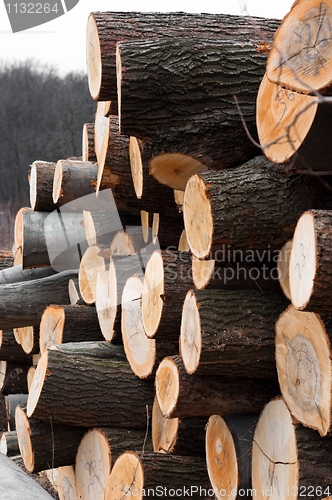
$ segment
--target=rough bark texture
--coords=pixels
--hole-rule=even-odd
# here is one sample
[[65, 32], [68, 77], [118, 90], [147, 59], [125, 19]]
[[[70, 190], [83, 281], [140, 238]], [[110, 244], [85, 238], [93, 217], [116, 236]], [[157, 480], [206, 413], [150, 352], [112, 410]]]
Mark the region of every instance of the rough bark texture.
[[52, 198], [53, 183], [56, 164], [57, 163], [40, 161], [36, 161], [31, 165], [30, 182], [30, 201], [32, 210], [37, 211], [43, 211], [50, 212], [56, 209], [58, 205], [55, 204]]
[[1, 371], [4, 370], [1, 374], [2, 384], [0, 381], [0, 387], [2, 394], [6, 395], [13, 394], [28, 394], [27, 376], [29, 365], [23, 364], [21, 365], [16, 362], [15, 363], [1, 362]]
[[13, 329], [0, 331], [0, 359], [11, 363], [16, 362], [20, 364], [25, 364], [32, 365], [32, 355], [27, 353], [23, 350], [21, 345], [18, 344], [14, 336]]
[[[51, 415], [53, 422], [92, 427], [101, 425], [116, 427], [123, 427], [125, 423], [128, 428], [146, 428], [146, 405], [152, 406], [154, 389], [151, 381], [143, 381], [136, 378], [132, 372], [121, 347], [106, 343], [97, 344], [102, 352], [93, 356], [90, 343], [68, 344], [57, 346], [56, 350], [51, 349], [46, 353], [47, 369], [51, 374], [41, 381], [42, 389], [35, 408], [30, 409], [28, 398], [28, 416], [46, 421]], [[114, 353], [120, 353], [120, 360], [114, 357]], [[66, 391], [60, 390], [65, 385]]]
[[95, 152], [94, 143], [94, 123], [86, 123], [83, 125], [82, 140], [82, 160], [91, 162], [96, 163], [97, 159]]
[[[93, 12], [91, 16], [91, 22], [95, 25], [100, 47], [93, 47], [89, 54], [91, 37], [87, 36], [87, 46], [88, 58], [101, 60], [101, 81], [93, 97], [99, 100], [111, 100], [117, 98], [115, 49], [117, 40], [139, 40], [143, 38], [158, 38], [166, 36], [192, 36], [215, 39], [217, 37], [221, 39], [236, 37], [240, 41], [249, 41], [268, 50], [269, 44], [273, 39], [274, 34], [280, 23], [279, 20], [239, 16], [203, 14], [169, 13], [107, 12]], [[89, 67], [89, 81], [91, 76]]]
[[0, 452], [10, 457], [14, 456], [18, 456], [20, 454], [18, 442], [17, 435], [16, 431], [7, 431], [9, 432], [4, 432], [1, 437], [0, 444]]
[[257, 138], [255, 108], [258, 88], [265, 71], [266, 56], [253, 45], [222, 40], [203, 40], [191, 37], [190, 38], [151, 40], [140, 42], [121, 42], [117, 43], [118, 55], [122, 70], [118, 77], [121, 85], [118, 89], [120, 129], [121, 133], [143, 138], [148, 136], [157, 142], [155, 154], [175, 152], [191, 155], [209, 168], [220, 169], [238, 164], [254, 156], [259, 152], [248, 136], [241, 122], [241, 117], [234, 100], [236, 96], [250, 134]]
[[[210, 252], [222, 252], [225, 247], [232, 249], [241, 249], [248, 252], [254, 250], [256, 258], [264, 258], [268, 251], [280, 249], [293, 234], [297, 221], [304, 211], [311, 208], [330, 208], [330, 190], [324, 191], [318, 179], [308, 176], [286, 175], [281, 167], [277, 167], [264, 157], [258, 157], [235, 169], [219, 172], [203, 172], [192, 177], [188, 183], [185, 193], [184, 220], [189, 246], [196, 257], [201, 258], [208, 256]], [[194, 205], [200, 191], [204, 202]], [[200, 221], [200, 211], [202, 206], [207, 219]]]
[[4, 432], [9, 430], [8, 423], [8, 418], [7, 413], [5, 400], [5, 396], [2, 394], [0, 394], [0, 432]]
[[18, 265], [0, 271], [0, 285], [5, 284], [21, 282], [33, 280], [42, 278], [54, 275], [55, 271], [50, 267], [32, 268], [28, 269], [22, 269], [22, 265]]
[[198, 310], [199, 320], [197, 324], [192, 322], [192, 310], [184, 306], [181, 327], [180, 347], [183, 361], [188, 373], [195, 373], [199, 375], [218, 375], [277, 379], [277, 373], [275, 363], [275, 337], [274, 326], [277, 319], [288, 303], [282, 293], [270, 292], [264, 292], [257, 290], [222, 290], [196, 291], [192, 290], [187, 294], [186, 305], [188, 300], [193, 300], [194, 307]]
[[56, 167], [53, 192], [53, 199], [61, 206], [84, 196], [95, 193], [98, 167], [95, 163], [67, 159], [69, 160], [59, 160]]
[[16, 430], [16, 426], [15, 417], [16, 408], [20, 405], [26, 405], [28, 397], [28, 394], [10, 394], [6, 396], [5, 397], [5, 404], [8, 418], [9, 428], [12, 431]]
[[44, 309], [51, 303], [55, 303], [64, 304], [69, 302], [68, 291], [68, 280], [73, 277], [77, 276], [76, 272], [66, 271], [47, 278], [37, 279], [32, 281], [9, 284], [0, 286], [0, 328], [5, 329], [29, 326], [38, 326]]
[[0, 262], [0, 269], [1, 271], [8, 268], [12, 267], [14, 264], [14, 259], [13, 255], [9, 255], [9, 254], [4, 253], [1, 255]]
[[[165, 359], [170, 359], [175, 364], [179, 379], [179, 383], [170, 376], [166, 384], [162, 370], [163, 361], [159, 366], [156, 376], [156, 392], [161, 410], [166, 416], [174, 418], [182, 418], [192, 416], [209, 416], [214, 413], [223, 415], [239, 413], [259, 413], [269, 399], [279, 393], [279, 386], [272, 381], [265, 381], [263, 385], [261, 380], [240, 378], [236, 379], [224, 377], [203, 377], [196, 375], [189, 375], [186, 371], [179, 356], [173, 356]], [[178, 385], [179, 391], [178, 397], [174, 404], [174, 409], [169, 412], [165, 413], [163, 401], [169, 396], [173, 384]], [[159, 377], [162, 373], [163, 377]]]

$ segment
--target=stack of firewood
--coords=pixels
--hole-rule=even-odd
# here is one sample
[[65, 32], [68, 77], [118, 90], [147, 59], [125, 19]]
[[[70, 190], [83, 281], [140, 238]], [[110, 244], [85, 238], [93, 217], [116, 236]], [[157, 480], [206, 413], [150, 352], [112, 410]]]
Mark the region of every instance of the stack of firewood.
[[[280, 55], [290, 59], [292, 25], [311, 26], [319, 46], [329, 20], [332, 24], [332, 8], [327, 3], [317, 25], [318, 2], [298, 1], [277, 32], [279, 21], [223, 15], [155, 14], [99, 12], [89, 15], [87, 30], [87, 56], [90, 93], [98, 101], [95, 123], [83, 126], [82, 158], [61, 159], [56, 163], [37, 161], [30, 167], [30, 208], [22, 208], [16, 216], [14, 258], [0, 272], [0, 304], [2, 400], [0, 417], [4, 431], [0, 448], [10, 456], [20, 454], [29, 473], [47, 470], [62, 500], [116, 500], [149, 496], [191, 498], [321, 498], [332, 494], [331, 435], [330, 287], [330, 249], [331, 192], [318, 175], [299, 175], [298, 170], [313, 171], [309, 149], [327, 166], [325, 152], [314, 146], [316, 139], [328, 149], [326, 104], [317, 100], [315, 92], [329, 87], [330, 81], [316, 85], [311, 66], [296, 64], [296, 79]], [[290, 77], [307, 88], [288, 87]], [[263, 144], [263, 157], [255, 141]]]

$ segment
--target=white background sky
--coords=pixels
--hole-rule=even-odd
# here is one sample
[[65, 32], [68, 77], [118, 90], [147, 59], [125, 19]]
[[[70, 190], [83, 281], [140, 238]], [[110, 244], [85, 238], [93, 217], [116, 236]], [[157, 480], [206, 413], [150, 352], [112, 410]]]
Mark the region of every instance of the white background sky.
[[[85, 54], [85, 35], [87, 18], [91, 11], [157, 11], [161, 12], [174, 11], [237, 14], [245, 14], [244, 5], [248, 14], [254, 16], [282, 18], [290, 11], [293, 0], [278, 0], [277, 2], [270, 0], [161, 0], [157, 2], [150, 0], [81, 0], [71, 11], [55, 20], [35, 28], [18, 33], [12, 34], [4, 3], [0, 0], [0, 61], [10, 62], [32, 58], [43, 63], [48, 63], [55, 67], [61, 74], [74, 70], [86, 71]], [[28, 2], [32, 0], [16, 0]]]

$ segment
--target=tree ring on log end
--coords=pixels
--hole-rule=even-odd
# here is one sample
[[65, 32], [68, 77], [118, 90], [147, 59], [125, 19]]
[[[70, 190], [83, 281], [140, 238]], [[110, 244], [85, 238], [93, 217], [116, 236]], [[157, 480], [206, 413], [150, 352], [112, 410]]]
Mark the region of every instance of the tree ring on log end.
[[142, 315], [141, 299], [143, 288], [143, 280], [136, 276], [131, 276], [126, 282], [122, 293], [121, 322], [122, 337], [124, 349], [129, 363], [134, 374], [144, 379], [152, 373], [156, 360], [156, 343], [155, 339], [150, 339], [146, 336], [143, 324]]
[[143, 287], [142, 302], [142, 309], [143, 323], [146, 334], [149, 338], [153, 337], [157, 330], [162, 316], [164, 293], [164, 277], [163, 260], [160, 252], [157, 250], [152, 253], [146, 267]]
[[184, 301], [182, 315], [180, 334], [180, 351], [183, 362], [187, 372], [190, 374], [194, 373], [199, 365], [202, 344], [200, 319], [198, 307], [195, 294], [193, 290], [189, 290]]
[[137, 198], [141, 199], [143, 192], [143, 170], [142, 159], [140, 150], [137, 139], [136, 137], [130, 137], [129, 144], [129, 153], [131, 169], [132, 176], [133, 182], [134, 187]]
[[193, 175], [189, 180], [187, 184], [184, 197], [183, 214], [186, 233], [189, 246], [193, 254], [198, 258], [202, 259], [208, 256], [211, 249], [213, 233], [213, 220], [211, 204], [207, 195], [205, 183], [198, 175]]
[[58, 344], [62, 344], [64, 326], [65, 322], [65, 312], [62, 306], [54, 305], [50, 305], [45, 309], [41, 319], [40, 328], [40, 337], [39, 341], [40, 349], [40, 353], [43, 354], [51, 345]]
[[233, 438], [231, 433], [223, 418], [218, 415], [212, 415], [209, 419], [206, 429], [206, 458], [208, 474], [217, 499], [222, 500], [226, 498], [230, 500], [235, 499], [239, 481], [238, 474], [237, 457]]
[[29, 392], [27, 404], [27, 416], [30, 418], [33, 414], [38, 402], [44, 383], [47, 372], [48, 360], [48, 351], [45, 351], [41, 356], [38, 362], [32, 383]]
[[196, 258], [193, 254], [192, 263], [192, 270], [193, 282], [196, 288], [200, 290], [204, 289], [209, 282], [213, 275], [214, 270], [215, 266], [215, 260], [203, 260]]
[[332, 10], [331, 1], [313, 0], [309, 2], [296, 2], [289, 13], [284, 19], [275, 36], [273, 45], [267, 63], [267, 75], [270, 80], [298, 92], [311, 93], [316, 90], [321, 90], [331, 85], [332, 77], [330, 62], [332, 55], [332, 27], [331, 22]]
[[85, 303], [89, 304], [93, 304], [96, 299], [96, 287], [97, 275], [99, 271], [105, 271], [105, 262], [103, 257], [98, 254], [100, 254], [100, 250], [99, 246], [95, 245], [90, 245], [87, 249], [84, 254], [81, 261], [79, 271], [79, 287], [81, 295]]
[[307, 305], [313, 292], [314, 280], [316, 273], [317, 266], [316, 257], [316, 235], [314, 217], [312, 213], [306, 212], [299, 219], [294, 233], [292, 249], [290, 259], [289, 271], [290, 289], [292, 304], [298, 309], [304, 309]]
[[104, 496], [107, 479], [110, 473], [111, 467], [111, 452], [109, 443], [102, 430], [95, 428], [88, 431], [83, 437], [77, 450], [75, 470], [76, 472], [76, 480], [78, 495], [81, 500], [104, 500]]
[[105, 491], [105, 500], [121, 500], [125, 499], [142, 500], [142, 494], [144, 486], [144, 478], [142, 465], [136, 453], [132, 452], [126, 452], [121, 455], [118, 458], [115, 462], [108, 479]]
[[165, 153], [154, 156], [149, 163], [149, 171], [152, 176], [161, 183], [174, 189], [184, 191], [188, 180], [193, 174], [206, 170], [207, 168], [204, 164], [189, 155], [181, 153]]
[[29, 421], [23, 409], [19, 405], [15, 411], [15, 422], [18, 441], [20, 451], [24, 464], [26, 468], [29, 472], [34, 472], [34, 467], [35, 459], [34, 452], [30, 438], [31, 432]]
[[152, 441], [153, 451], [160, 453], [172, 453], [178, 437], [179, 419], [177, 418], [166, 418], [162, 413], [159, 406], [157, 398], [155, 398], [152, 411]]
[[265, 75], [259, 87], [257, 99], [256, 121], [259, 139], [262, 148], [268, 159], [279, 164], [289, 161], [300, 147], [308, 133], [311, 127], [316, 115], [318, 105], [316, 96], [308, 96], [299, 94], [282, 88], [278, 85], [270, 82]]
[[117, 310], [117, 285], [115, 268], [113, 261], [110, 261], [110, 265], [108, 270], [98, 272], [96, 282], [96, 300], [95, 302], [99, 325], [105, 340], [112, 341], [114, 333], [114, 326]]
[[157, 370], [155, 382], [156, 386], [156, 395], [160, 408], [160, 409], [164, 416], [169, 417], [175, 409], [179, 395], [180, 382], [178, 368], [172, 359], [167, 357], [162, 360]]
[[86, 48], [87, 66], [88, 80], [90, 93], [93, 99], [97, 101], [100, 91], [102, 76], [101, 51], [99, 38], [97, 26], [93, 15], [90, 13], [87, 24], [86, 37]]
[[330, 428], [331, 422], [331, 383], [332, 385], [330, 350], [330, 343], [323, 323], [319, 315], [311, 312], [297, 311], [293, 306], [289, 306], [281, 315], [276, 324], [276, 363], [280, 388], [284, 399], [294, 417], [304, 425], [318, 430], [321, 435], [326, 435]]
[[297, 456], [297, 449], [295, 431], [292, 421], [291, 415], [286, 405], [280, 398], [272, 401], [266, 405], [259, 418], [255, 431], [252, 452], [252, 488], [256, 491], [255, 499], [260, 500], [279, 497], [278, 491], [282, 492], [280, 496], [286, 500], [291, 500], [294, 491], [298, 487], [299, 477], [299, 468]]

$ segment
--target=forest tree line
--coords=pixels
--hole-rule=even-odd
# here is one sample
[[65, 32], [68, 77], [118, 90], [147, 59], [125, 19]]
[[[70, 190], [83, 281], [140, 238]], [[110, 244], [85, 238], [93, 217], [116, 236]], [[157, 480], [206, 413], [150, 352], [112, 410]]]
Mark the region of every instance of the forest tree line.
[[21, 63], [11, 64], [0, 63], [0, 212], [0, 250], [11, 248], [13, 241], [12, 223], [18, 209], [24, 206], [29, 206], [29, 195], [28, 172], [33, 161], [38, 160], [57, 162], [59, 159], [82, 155], [82, 129], [84, 123], [94, 121], [96, 104], [91, 98], [88, 88], [87, 76], [83, 73], [69, 73], [61, 77], [54, 68], [42, 66], [32, 60]]

